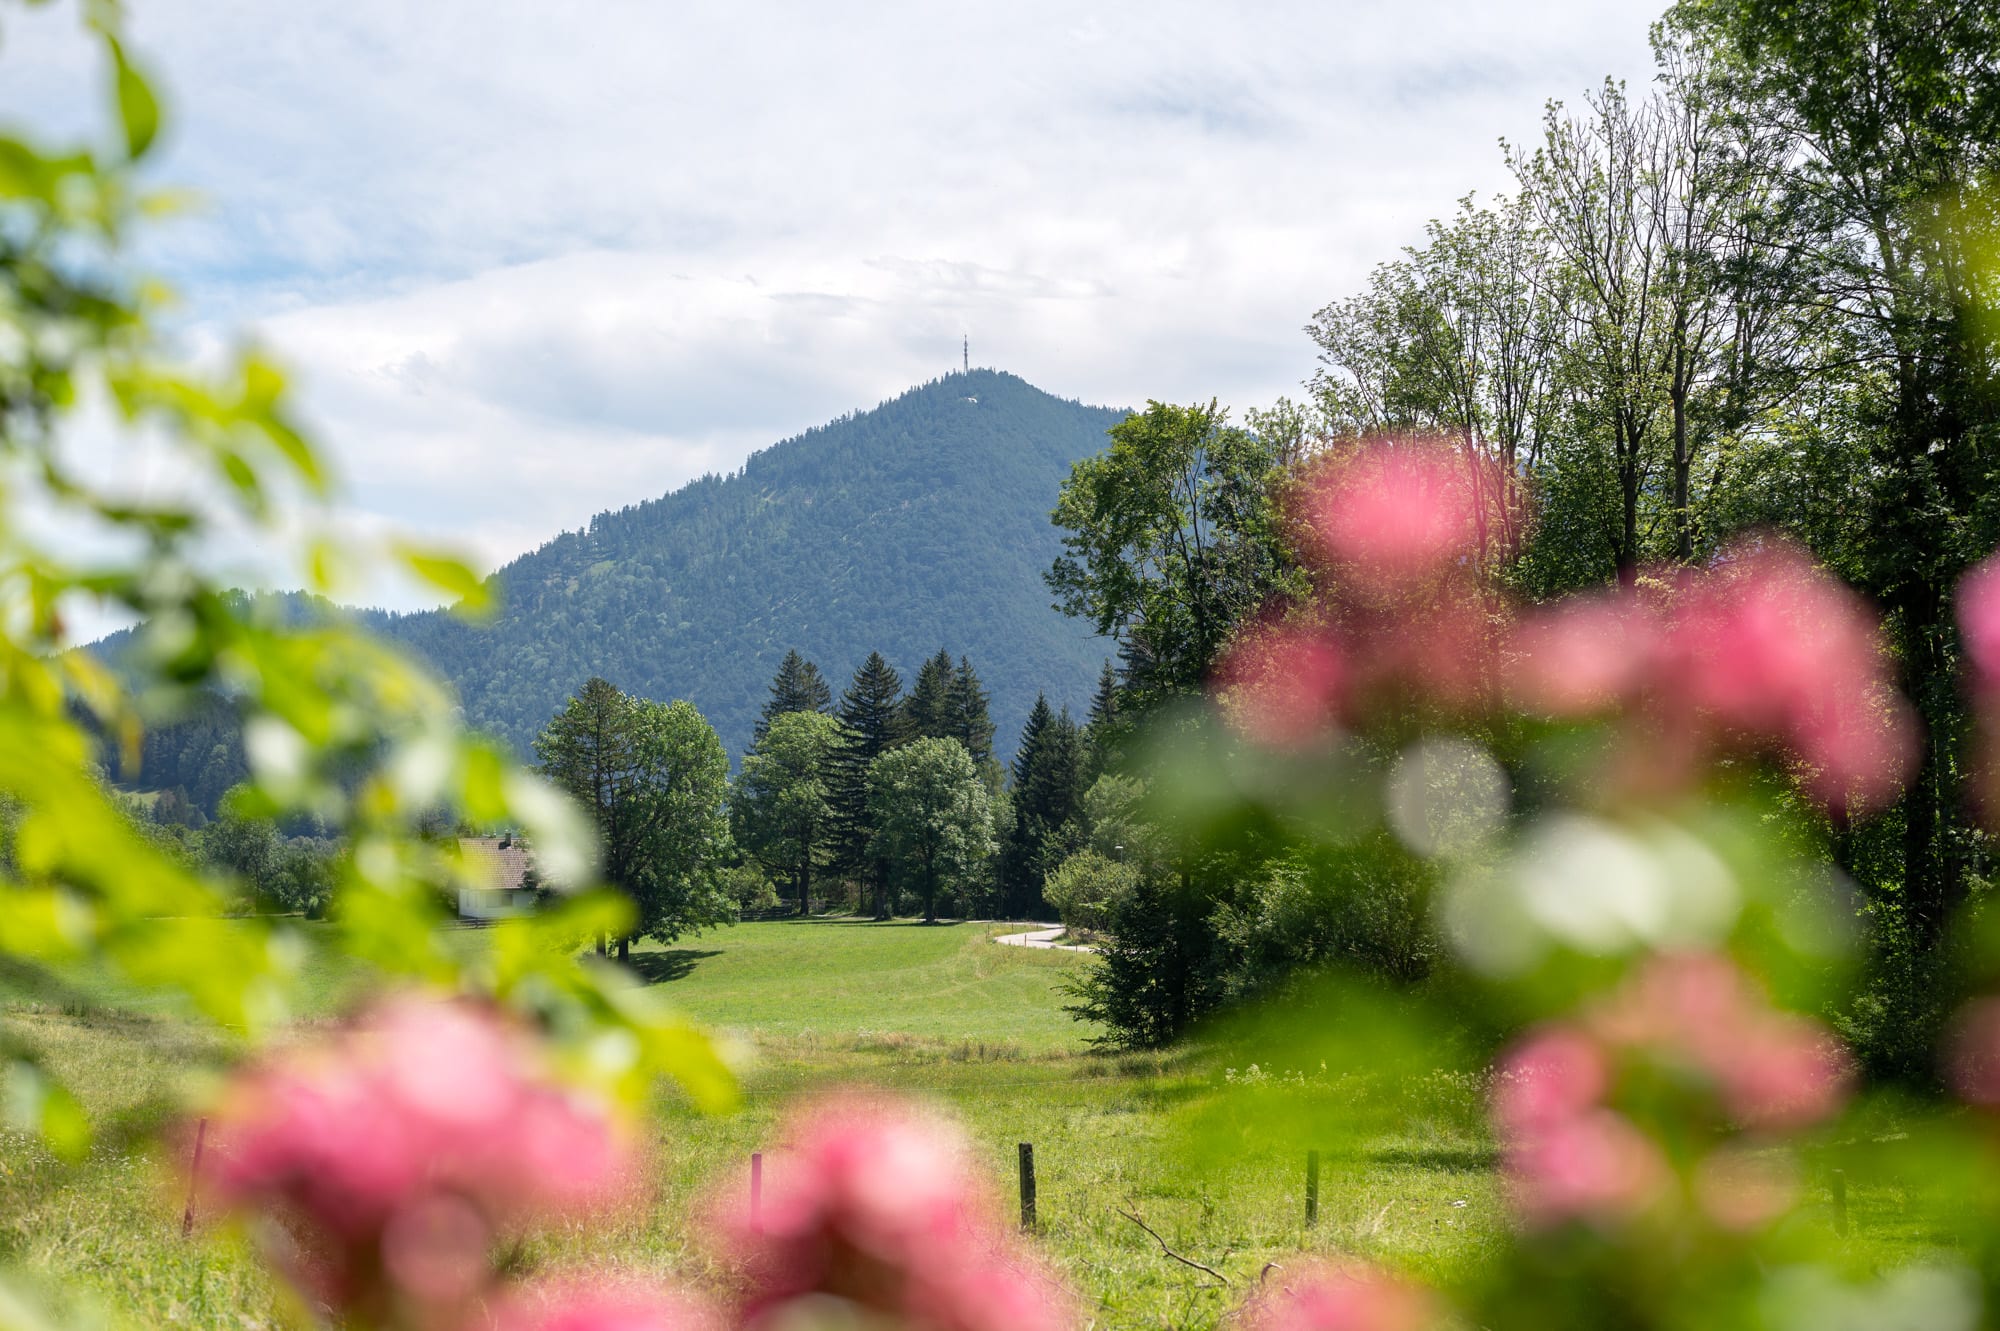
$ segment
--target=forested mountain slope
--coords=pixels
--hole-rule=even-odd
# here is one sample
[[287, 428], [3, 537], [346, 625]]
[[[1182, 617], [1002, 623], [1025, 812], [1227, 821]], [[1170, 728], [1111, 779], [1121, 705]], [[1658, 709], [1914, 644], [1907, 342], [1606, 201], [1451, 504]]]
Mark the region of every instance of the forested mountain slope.
[[499, 571], [503, 609], [482, 626], [437, 611], [393, 617], [386, 630], [425, 657], [458, 688], [470, 720], [523, 748], [563, 700], [593, 673], [654, 699], [687, 698], [712, 720], [733, 755], [747, 744], [770, 678], [788, 648], [815, 660], [837, 692], [870, 650], [880, 650], [906, 677], [939, 647], [970, 658], [990, 693], [1000, 749], [1009, 750], [1038, 692], [1081, 710], [1110, 646], [1052, 609], [1042, 576], [1060, 546], [1048, 516], [1071, 463], [1104, 447], [1104, 431], [1124, 414], [1055, 398], [1006, 373], [982, 370], [949, 376], [754, 454], [738, 474], [702, 478], [663, 498], [595, 517], [585, 531], [565, 533]]

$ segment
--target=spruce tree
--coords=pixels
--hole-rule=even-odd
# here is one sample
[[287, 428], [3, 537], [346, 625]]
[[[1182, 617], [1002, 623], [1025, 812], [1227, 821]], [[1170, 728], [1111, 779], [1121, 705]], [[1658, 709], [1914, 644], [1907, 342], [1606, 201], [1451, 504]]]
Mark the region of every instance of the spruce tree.
[[1115, 721], [1118, 714], [1117, 677], [1111, 662], [1107, 657], [1103, 664], [1097, 688], [1093, 698], [1088, 718], [1088, 728], [1094, 732], [1100, 732]]
[[954, 680], [953, 667], [949, 653], [941, 648], [937, 655], [925, 661], [920, 668], [904, 705], [905, 730], [909, 738], [955, 738], [952, 689]]
[[831, 690], [813, 662], [804, 658], [796, 649], [791, 649], [783, 660], [770, 687], [771, 698], [765, 703], [755, 728], [755, 738], [761, 742], [775, 717], [792, 712], [826, 712], [832, 703]]
[[876, 831], [868, 800], [868, 771], [875, 758], [902, 742], [906, 736], [901, 679], [878, 652], [873, 652], [857, 671], [837, 710], [843, 732], [830, 757], [827, 786], [835, 817], [834, 864], [837, 872], [858, 882], [873, 895], [877, 917], [887, 917], [886, 868], [871, 848]]
[[1086, 786], [1114, 766], [1115, 751], [1120, 729], [1120, 715], [1118, 678], [1111, 661], [1107, 658], [1103, 665], [1097, 689], [1093, 697], [1083, 737], [1085, 771], [1084, 782]]
[[966, 657], [961, 655], [957, 668], [952, 674], [949, 698], [950, 728], [947, 733], [962, 744], [983, 772], [992, 764], [995, 727], [988, 710], [989, 697]]
[[1043, 912], [1042, 882], [1076, 842], [1084, 774], [1082, 735], [1066, 708], [1059, 714], [1049, 707], [1046, 696], [1040, 696], [1025, 726], [1012, 768], [1012, 804], [1014, 820], [1003, 847], [1000, 867], [1003, 904], [1008, 913], [1021, 918]]

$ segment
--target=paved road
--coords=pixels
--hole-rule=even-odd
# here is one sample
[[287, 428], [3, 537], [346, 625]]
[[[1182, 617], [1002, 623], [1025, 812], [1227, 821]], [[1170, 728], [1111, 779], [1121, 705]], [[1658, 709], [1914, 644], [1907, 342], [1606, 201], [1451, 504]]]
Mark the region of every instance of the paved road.
[[1083, 951], [1095, 950], [1087, 945], [1061, 944], [1053, 941], [1064, 933], [1064, 927], [1058, 925], [1040, 925], [1034, 930], [1020, 933], [998, 936], [993, 941], [1001, 944], [1040, 949]]

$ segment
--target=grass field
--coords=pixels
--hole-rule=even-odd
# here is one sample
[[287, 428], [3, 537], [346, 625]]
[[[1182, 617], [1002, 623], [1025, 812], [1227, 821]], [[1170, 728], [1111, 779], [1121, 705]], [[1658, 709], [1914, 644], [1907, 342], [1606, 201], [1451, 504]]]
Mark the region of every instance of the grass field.
[[[793, 1098], [827, 1084], [862, 1082], [919, 1096], [948, 1108], [970, 1131], [1001, 1195], [1012, 1201], [1016, 1142], [1033, 1141], [1039, 1166], [1041, 1242], [1103, 1327], [1211, 1326], [1265, 1265], [1311, 1248], [1364, 1254], [1446, 1284], [1464, 1275], [1504, 1222], [1475, 1092], [1448, 1084], [1357, 1147], [1328, 1155], [1319, 1224], [1303, 1226], [1303, 1143], [1191, 1152], [1185, 1125], [1225, 1093], [1214, 1068], [1195, 1057], [1112, 1056], [1087, 1050], [1084, 1030], [1061, 1011], [1063, 983], [1088, 961], [1077, 954], [994, 946], [992, 926], [829, 921], [750, 923], [634, 955], [634, 969], [703, 1021], [739, 1036], [753, 1053], [740, 1112], [707, 1119], [669, 1100], [659, 1111], [660, 1170], [651, 1202], [606, 1225], [543, 1237], [526, 1255], [533, 1262], [602, 1261], [700, 1282], [715, 1277], [687, 1216], [703, 1196], [732, 1180]], [[48, 1272], [92, 1291], [114, 1315], [133, 1326], [262, 1327], [277, 1319], [276, 1293], [246, 1256], [210, 1242], [179, 1240], [177, 1206], [153, 1161], [128, 1141], [163, 1113], [215, 1046], [176, 1017], [142, 1010], [78, 1015], [16, 1007], [3, 1013], [11, 1032], [43, 1049], [112, 1133], [85, 1166], [60, 1168], [17, 1134], [0, 1140], [0, 1264]], [[1912, 1242], [1894, 1188], [1855, 1181], [1855, 1260], [1869, 1267], [1898, 1258]], [[1232, 1288], [1170, 1260], [1121, 1210], [1140, 1215], [1178, 1251], [1220, 1270]], [[316, 979], [329, 1001], [343, 977]]]

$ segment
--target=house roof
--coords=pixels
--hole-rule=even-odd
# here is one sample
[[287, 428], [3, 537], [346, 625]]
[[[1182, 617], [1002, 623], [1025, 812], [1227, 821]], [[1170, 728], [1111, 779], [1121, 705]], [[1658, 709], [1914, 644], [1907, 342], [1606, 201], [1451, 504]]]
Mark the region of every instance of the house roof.
[[483, 837], [479, 838], [459, 838], [459, 846], [469, 868], [485, 880], [484, 887], [509, 890], [522, 888], [531, 862], [529, 847], [518, 838]]

